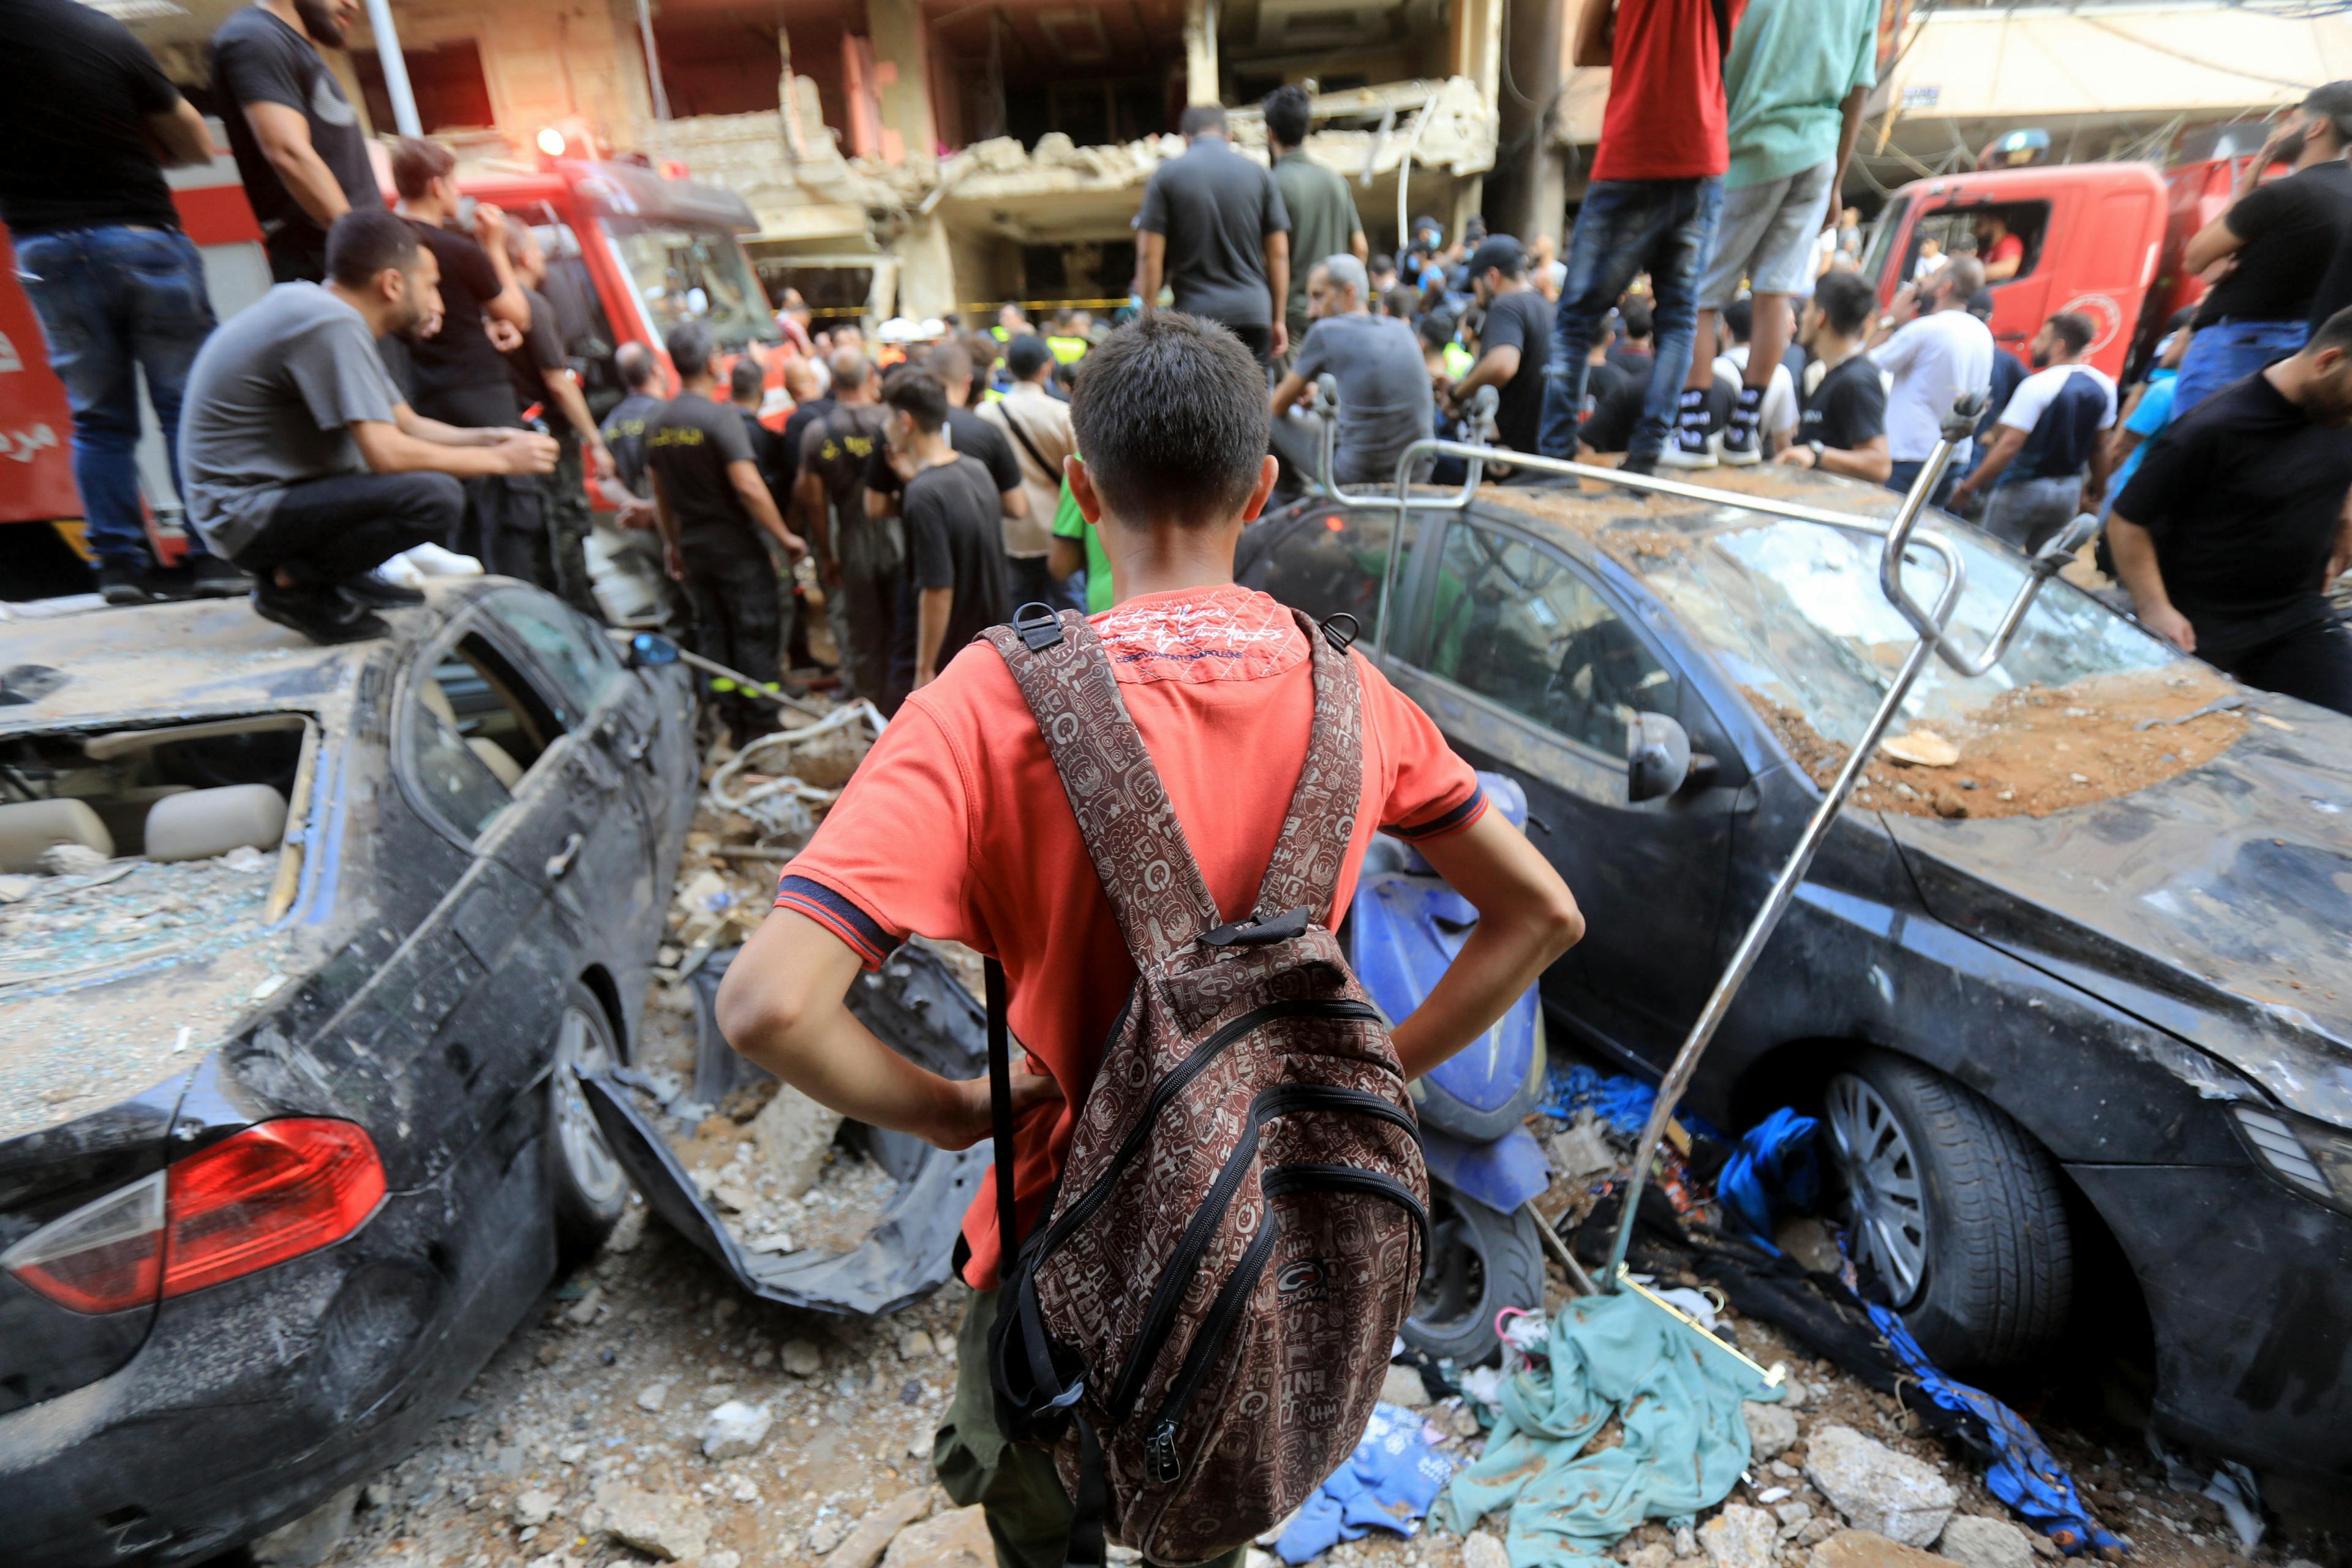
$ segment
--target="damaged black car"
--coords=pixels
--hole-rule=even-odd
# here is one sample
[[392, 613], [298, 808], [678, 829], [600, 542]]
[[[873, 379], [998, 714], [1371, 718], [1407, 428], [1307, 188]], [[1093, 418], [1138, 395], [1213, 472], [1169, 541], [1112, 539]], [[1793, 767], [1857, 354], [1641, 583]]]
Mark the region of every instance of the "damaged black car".
[[582, 1089], [583, 1076], [626, 1061], [695, 789], [691, 689], [680, 666], [624, 660], [600, 629], [538, 590], [479, 578], [437, 588], [384, 639], [325, 649], [299, 643], [236, 604], [191, 603], [0, 622], [0, 1480], [11, 1564], [195, 1561], [268, 1531], [371, 1471], [441, 1413], [539, 1298], [562, 1263], [592, 1253], [622, 1212], [627, 1184]]
[[[1975, 680], [1932, 662], [1704, 1059], [1687, 1103], [1713, 1121], [1742, 1129], [1783, 1104], [1821, 1116], [1856, 1263], [1940, 1365], [1978, 1375], [2047, 1367], [2063, 1344], [2139, 1345], [2154, 1428], [2324, 1495], [2352, 1473], [2352, 1318], [2340, 1291], [2352, 1253], [2352, 721], [2231, 682], [2062, 580], [2038, 599], [2005, 659]], [[1559, 868], [1589, 916], [1589, 935], [1542, 983], [1554, 1035], [1654, 1080], [1675, 1049], [1914, 636], [1879, 590], [1876, 544], [1834, 529], [1702, 502], [1489, 486], [1467, 510], [1410, 511], [1400, 541], [1393, 509], [1310, 500], [1244, 533], [1238, 576], [1320, 618], [1350, 614], [1389, 673], [1465, 757], [1525, 786], [1531, 838]], [[2026, 569], [2015, 552], [1945, 519], [1968, 571], [1956, 623], [1965, 647], [1979, 647]], [[1895, 499], [1875, 489], [1774, 469], [1725, 481], [1791, 490], [1806, 504], [1888, 516]]]

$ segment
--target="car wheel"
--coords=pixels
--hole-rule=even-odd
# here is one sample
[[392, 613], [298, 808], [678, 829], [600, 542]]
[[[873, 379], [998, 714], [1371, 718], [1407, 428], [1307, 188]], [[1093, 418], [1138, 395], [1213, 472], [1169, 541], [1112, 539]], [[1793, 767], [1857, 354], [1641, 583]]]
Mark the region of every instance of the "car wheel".
[[554, 1220], [561, 1263], [568, 1268], [593, 1255], [622, 1215], [629, 1181], [594, 1116], [581, 1082], [583, 1076], [620, 1064], [614, 1029], [600, 1002], [584, 985], [575, 983], [567, 997], [555, 1038], [549, 1091], [547, 1142]]
[[1544, 1300], [1543, 1252], [1536, 1220], [1522, 1208], [1507, 1215], [1440, 1188], [1433, 1191], [1430, 1246], [1420, 1289], [1401, 1333], [1407, 1344], [1437, 1359], [1452, 1358], [1457, 1366], [1469, 1367], [1491, 1358], [1500, 1346], [1494, 1321], [1500, 1311], [1511, 1306], [1540, 1313]]
[[1857, 1264], [1867, 1264], [1930, 1359], [1950, 1370], [1982, 1370], [2024, 1362], [2050, 1347], [2064, 1326], [2073, 1290], [2072, 1241], [2058, 1174], [2048, 1154], [1999, 1108], [1942, 1075], [1903, 1058], [1873, 1052], [1829, 1080], [1824, 1107], [1831, 1155], [1843, 1188], [1843, 1215]]

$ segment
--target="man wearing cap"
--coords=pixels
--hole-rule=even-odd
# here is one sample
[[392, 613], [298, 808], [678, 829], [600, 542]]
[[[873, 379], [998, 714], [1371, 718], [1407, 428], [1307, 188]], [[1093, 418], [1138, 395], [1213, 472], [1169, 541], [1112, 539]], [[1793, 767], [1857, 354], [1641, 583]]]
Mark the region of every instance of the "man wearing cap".
[[1496, 422], [1497, 440], [1517, 451], [1535, 452], [1544, 408], [1546, 367], [1552, 344], [1550, 314], [1543, 296], [1529, 283], [1528, 254], [1514, 236], [1497, 234], [1482, 240], [1469, 258], [1470, 281], [1485, 316], [1478, 332], [1480, 357], [1468, 373], [1442, 392], [1449, 414], [1459, 414], [1480, 386], [1496, 385], [1500, 395]]

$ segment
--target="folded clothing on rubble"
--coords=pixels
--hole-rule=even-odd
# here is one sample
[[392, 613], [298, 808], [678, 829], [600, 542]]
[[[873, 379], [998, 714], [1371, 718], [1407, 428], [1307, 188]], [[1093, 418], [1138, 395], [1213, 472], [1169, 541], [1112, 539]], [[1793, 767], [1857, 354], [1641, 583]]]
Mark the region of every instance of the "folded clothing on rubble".
[[[1580, 1298], [1563, 1308], [1551, 1325], [1547, 1364], [1533, 1365], [1504, 1380], [1500, 1417], [1483, 1458], [1456, 1475], [1439, 1505], [1447, 1527], [1465, 1534], [1486, 1512], [1508, 1507], [1507, 1547], [1514, 1568], [1609, 1568], [1603, 1552], [1644, 1520], [1687, 1517], [1723, 1500], [1749, 1462], [1751, 1446], [1740, 1407], [1744, 1400], [1774, 1401], [1781, 1394], [1658, 1310], [1631, 1293]], [[1586, 1444], [1613, 1417], [1620, 1426], [1620, 1445], [1582, 1455]]]
[[1339, 1542], [1360, 1540], [1373, 1527], [1410, 1536], [1453, 1472], [1453, 1462], [1432, 1447], [1420, 1416], [1411, 1410], [1385, 1403], [1378, 1405], [1353, 1454], [1294, 1515], [1275, 1544], [1275, 1551], [1290, 1564], [1305, 1563]]

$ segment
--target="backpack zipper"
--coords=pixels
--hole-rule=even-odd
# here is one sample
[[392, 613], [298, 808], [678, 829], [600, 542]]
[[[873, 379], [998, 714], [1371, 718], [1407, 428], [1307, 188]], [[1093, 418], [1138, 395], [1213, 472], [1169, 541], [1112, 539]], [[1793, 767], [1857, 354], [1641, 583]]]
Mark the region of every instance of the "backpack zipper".
[[1371, 1116], [1395, 1123], [1418, 1140], [1419, 1128], [1409, 1113], [1370, 1093], [1340, 1086], [1307, 1083], [1279, 1086], [1262, 1092], [1252, 1104], [1248, 1123], [1227, 1162], [1194, 1215], [1156, 1284], [1139, 1331], [1107, 1405], [1115, 1421], [1130, 1416], [1150, 1369], [1159, 1359], [1177, 1312], [1255, 1155], [1265, 1122], [1308, 1109]]
[[[1171, 1485], [1181, 1478], [1182, 1467], [1177, 1449], [1178, 1428], [1204, 1384], [1210, 1367], [1264, 1271], [1281, 1230], [1278, 1218], [1270, 1207], [1263, 1226], [1216, 1299], [1159, 1411], [1145, 1444], [1147, 1478], [1156, 1485]], [[1262, 1190], [1269, 1198], [1294, 1191], [1323, 1189], [1350, 1191], [1382, 1198], [1404, 1208], [1415, 1223], [1426, 1257], [1428, 1232], [1427, 1209], [1404, 1184], [1387, 1176], [1346, 1166], [1317, 1163], [1298, 1163], [1275, 1167], [1264, 1173]]]
[[1035, 1258], [1039, 1265], [1106, 1200], [1118, 1177], [1139, 1151], [1167, 1104], [1237, 1037], [1276, 1019], [1297, 1016], [1380, 1022], [1379, 1010], [1366, 1003], [1323, 1000], [1297, 1000], [1265, 1004], [1239, 1016], [1209, 1036], [1155, 1087], [1141, 1115], [1094, 1185], [1045, 1231]]

